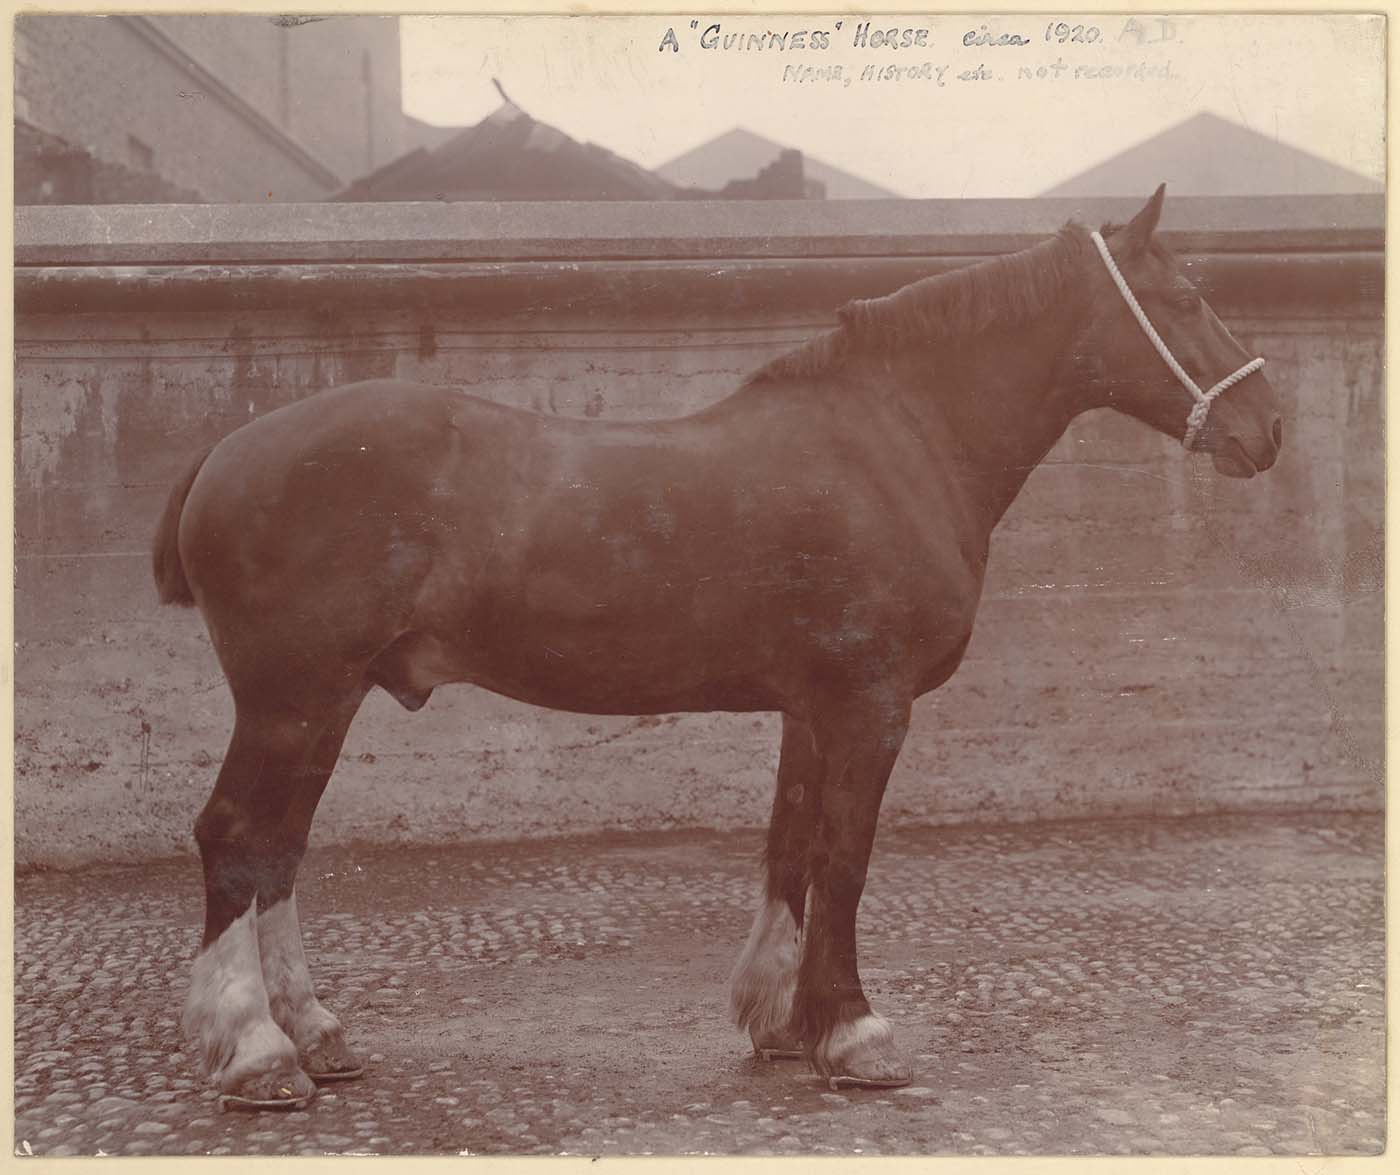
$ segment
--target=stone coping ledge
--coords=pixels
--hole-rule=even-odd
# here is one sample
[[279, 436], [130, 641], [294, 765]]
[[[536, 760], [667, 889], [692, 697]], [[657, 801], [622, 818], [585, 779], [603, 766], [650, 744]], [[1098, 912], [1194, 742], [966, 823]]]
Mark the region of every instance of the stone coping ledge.
[[[244, 263], [174, 266], [23, 266], [15, 272], [16, 311], [22, 315], [64, 315], [102, 313], [293, 312], [303, 308], [323, 313], [333, 308], [467, 315], [482, 320], [532, 319], [543, 311], [607, 322], [623, 317], [685, 319], [709, 311], [770, 316], [776, 306], [795, 318], [827, 318], [848, 299], [882, 296], [918, 279], [977, 261], [976, 256], [964, 255], [764, 259], [364, 263]], [[1191, 254], [1181, 256], [1185, 270], [1217, 309], [1236, 315], [1339, 317], [1378, 315], [1384, 297], [1384, 255], [1374, 251]]]
[[[957, 255], [974, 257], [1013, 251], [1042, 239], [1073, 218], [1090, 225], [1131, 218], [1150, 193], [1141, 198], [692, 202], [575, 202], [204, 205], [25, 206], [15, 209], [15, 266], [185, 265], [550, 260], [624, 260], [883, 257]], [[1191, 252], [1375, 251], [1384, 248], [1384, 196], [1172, 197], [1168, 195], [1161, 228], [1170, 245]]]

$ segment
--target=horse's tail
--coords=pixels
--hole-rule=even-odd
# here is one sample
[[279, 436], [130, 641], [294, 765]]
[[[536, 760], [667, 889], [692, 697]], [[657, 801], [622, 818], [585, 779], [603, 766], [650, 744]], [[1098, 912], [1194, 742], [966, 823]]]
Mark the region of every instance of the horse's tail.
[[163, 604], [191, 606], [196, 602], [186, 575], [178, 549], [178, 533], [180, 519], [187, 496], [195, 479], [212, 449], [203, 452], [171, 491], [154, 537], [153, 546], [153, 569], [159, 600]]

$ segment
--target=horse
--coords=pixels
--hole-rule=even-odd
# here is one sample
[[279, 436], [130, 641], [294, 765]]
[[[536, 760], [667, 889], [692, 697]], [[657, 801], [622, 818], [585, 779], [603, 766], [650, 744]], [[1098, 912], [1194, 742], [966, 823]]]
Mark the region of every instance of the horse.
[[842, 306], [836, 326], [755, 370], [726, 398], [686, 417], [639, 423], [564, 418], [509, 408], [445, 387], [382, 378], [316, 393], [244, 424], [200, 456], [172, 491], [154, 540], [153, 568], [161, 602], [199, 606], [236, 706], [231, 742], [193, 831], [204, 867], [205, 919], [182, 1025], [226, 1109], [303, 1107], [321, 1084], [363, 1073], [339, 1020], [317, 999], [300, 938], [295, 882], [316, 808], [361, 701], [376, 686], [413, 712], [441, 685], [466, 682], [541, 707], [605, 716], [711, 711], [781, 713], [781, 749], [756, 916], [730, 981], [732, 1015], [762, 1057], [802, 1057], [832, 1087], [897, 1088], [913, 1076], [889, 1023], [866, 1000], [857, 965], [856, 920], [884, 791], [907, 731], [913, 700], [945, 683], [960, 665], [973, 630], [993, 530], [1033, 470], [1080, 412], [1110, 407], [1209, 455], [1220, 474], [1245, 479], [1273, 465], [1283, 439], [1273, 388], [1183, 274], [1157, 233], [1165, 185], [1128, 222], [1091, 232], [1073, 221], [1044, 242]]

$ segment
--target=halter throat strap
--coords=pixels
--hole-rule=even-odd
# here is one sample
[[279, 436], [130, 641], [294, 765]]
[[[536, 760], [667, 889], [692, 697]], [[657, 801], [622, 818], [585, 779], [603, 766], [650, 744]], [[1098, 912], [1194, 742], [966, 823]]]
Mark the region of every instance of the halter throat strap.
[[1265, 365], [1263, 357], [1256, 357], [1206, 391], [1201, 389], [1176, 359], [1143, 310], [1119, 269], [1100, 232], [1094, 231], [1090, 235], [1108, 271], [1124, 300], [1149, 340], [1168, 367], [1193, 398], [1195, 403], [1188, 416], [1183, 446], [1190, 451], [1206, 419], [1211, 405], [1219, 395]]

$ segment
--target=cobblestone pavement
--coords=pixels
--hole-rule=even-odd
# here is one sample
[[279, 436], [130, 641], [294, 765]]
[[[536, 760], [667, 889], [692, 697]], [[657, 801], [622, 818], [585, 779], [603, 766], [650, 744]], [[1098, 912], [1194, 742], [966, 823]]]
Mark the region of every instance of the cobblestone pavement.
[[195, 861], [21, 876], [16, 883], [16, 1142], [20, 1154], [552, 1153], [1375, 1154], [1384, 1146], [1383, 828], [1380, 816], [1327, 814], [887, 831], [880, 838], [860, 919], [867, 990], [915, 1059], [915, 1085], [899, 1091], [830, 1093], [801, 1064], [756, 1062], [726, 1020], [726, 979], [756, 902], [758, 834], [655, 834], [454, 848], [338, 848], [312, 852], [299, 889], [307, 949], [324, 1000], [343, 1017], [370, 1067], [363, 1080], [325, 1088], [305, 1112], [222, 1114], [178, 1045], [177, 1021], [202, 912]]

